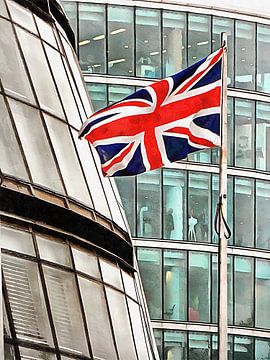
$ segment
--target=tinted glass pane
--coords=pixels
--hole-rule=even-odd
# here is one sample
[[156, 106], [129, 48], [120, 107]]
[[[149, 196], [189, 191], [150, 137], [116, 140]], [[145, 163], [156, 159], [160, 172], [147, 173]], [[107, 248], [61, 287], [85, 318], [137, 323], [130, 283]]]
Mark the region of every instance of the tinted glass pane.
[[109, 85], [108, 88], [108, 104], [110, 105], [121, 100], [126, 97], [133, 93], [135, 90], [133, 86], [114, 85]]
[[123, 289], [123, 286], [121, 278], [120, 269], [115, 265], [117, 264], [106, 262], [108, 261], [100, 260], [100, 263], [103, 281], [116, 287], [120, 289]]
[[100, 110], [101, 109], [107, 106], [107, 85], [100, 84], [96, 84], [86, 83], [86, 85], [88, 92], [90, 96], [91, 102], [93, 106], [94, 111]]
[[203, 333], [190, 333], [189, 336], [189, 358], [193, 360], [194, 359], [207, 360], [212, 357], [211, 356], [211, 335], [207, 335]]
[[161, 250], [143, 249], [138, 249], [138, 255], [137, 255], [139, 267], [142, 279], [144, 290], [151, 319], [161, 319], [161, 311], [162, 283], [161, 254]]
[[71, 264], [70, 251], [68, 246], [59, 239], [57, 242], [50, 239], [44, 236], [40, 235], [36, 235], [36, 238], [38, 243], [40, 258], [46, 260], [59, 264], [70, 267], [72, 266]]
[[262, 339], [256, 339], [255, 342], [255, 360], [257, 360], [268, 359], [269, 357], [270, 341], [269, 341]]
[[187, 334], [183, 332], [175, 331], [170, 330], [172, 331], [164, 331], [164, 360], [169, 360], [186, 359], [187, 357]]
[[261, 170], [265, 170], [269, 171], [270, 169], [270, 129], [269, 124], [270, 126], [270, 108], [269, 104], [261, 102], [257, 102], [256, 107], [256, 168]]
[[270, 260], [256, 260], [256, 271], [255, 294], [256, 298], [255, 321], [255, 326], [262, 328], [270, 328], [269, 308], [270, 288]]
[[161, 65], [161, 43], [160, 20], [160, 11], [151, 9], [152, 10], [136, 8], [136, 72], [137, 76], [147, 77], [154, 78], [158, 78], [162, 75], [160, 73]]
[[164, 319], [171, 320], [186, 320], [186, 309], [187, 277], [187, 273], [186, 252], [172, 251], [166, 250], [164, 253], [164, 262], [163, 266], [164, 282]]
[[19, 349], [21, 357], [21, 360], [27, 360], [31, 359], [38, 360], [56, 360], [56, 356], [55, 355], [44, 351], [31, 349], [27, 348], [20, 347]]
[[2, 248], [10, 250], [15, 251], [29, 255], [35, 256], [35, 252], [33, 242], [32, 236], [30, 233], [23, 231], [18, 230], [10, 227], [6, 227], [0, 224], [0, 248]]
[[255, 24], [247, 22], [241, 21], [236, 20], [236, 42], [235, 44], [236, 48], [235, 59], [236, 57], [235, 76], [235, 87], [245, 89], [249, 89], [251, 90], [255, 88]]
[[251, 338], [245, 337], [241, 337], [235, 336], [234, 341], [234, 360], [253, 360], [254, 358], [253, 339]]
[[157, 347], [159, 356], [162, 360], [163, 352], [162, 335], [162, 330], [154, 329], [153, 329], [155, 340]]
[[134, 75], [134, 61], [133, 57], [134, 51], [134, 30], [133, 25], [134, 21], [133, 16], [133, 8], [116, 6], [109, 6], [108, 9], [108, 73], [115, 75]]
[[84, 71], [91, 73], [105, 73], [105, 7], [101, 5], [91, 4], [87, 4], [79, 3], [79, 56], [81, 68]]
[[13, 346], [10, 345], [5, 343], [4, 346], [4, 359], [7, 360], [15, 360], [15, 355]]
[[256, 247], [266, 249], [270, 249], [270, 229], [269, 224], [270, 226], [270, 184], [265, 181], [257, 181], [256, 184]]
[[269, 93], [270, 91], [270, 67], [268, 55], [270, 50], [270, 26], [258, 24], [257, 27], [257, 90]]
[[61, 1], [61, 3], [63, 6], [66, 14], [69, 20], [69, 23], [72, 29], [75, 36], [75, 41], [77, 45], [77, 7], [77, 3], [73, 3], [69, 2]]
[[97, 259], [95, 255], [89, 252], [86, 253], [85, 251], [74, 248], [72, 248], [72, 251], [76, 270], [80, 271], [94, 277], [100, 278], [100, 275], [98, 267]]

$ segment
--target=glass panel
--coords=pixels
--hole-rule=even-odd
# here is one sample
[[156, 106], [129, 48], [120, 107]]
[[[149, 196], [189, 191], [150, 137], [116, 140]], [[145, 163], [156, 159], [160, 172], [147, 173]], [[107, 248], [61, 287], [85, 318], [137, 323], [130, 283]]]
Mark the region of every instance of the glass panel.
[[35, 251], [34, 249], [32, 237], [30, 233], [12, 228], [10, 227], [6, 227], [0, 224], [0, 248], [2, 248], [22, 253], [29, 255], [35, 256]]
[[253, 263], [253, 259], [242, 257], [235, 257], [234, 272], [235, 270], [234, 278], [234, 282], [235, 312], [235, 324], [243, 326], [253, 326]]
[[139, 76], [153, 78], [160, 78], [161, 76], [160, 72], [161, 66], [161, 28], [160, 11], [151, 9], [143, 9], [137, 8], [136, 11], [136, 75]]
[[168, 330], [164, 332], [164, 360], [174, 360], [187, 359], [187, 334], [183, 332], [176, 331], [170, 330], [172, 331]]
[[21, 178], [28, 179], [28, 176], [24, 165], [24, 161], [16, 138], [14, 130], [2, 96], [0, 96], [0, 109], [1, 113], [0, 130], [0, 148], [1, 158], [0, 167], [2, 172], [7, 174], [14, 175]]
[[188, 65], [195, 63], [206, 56], [211, 52], [211, 43], [209, 40], [211, 37], [210, 29], [211, 27], [211, 20], [210, 16], [189, 14], [188, 17]]
[[80, 277], [79, 280], [83, 303], [87, 321], [88, 329], [90, 336], [92, 349], [95, 359], [117, 359], [116, 353], [113, 341], [112, 333], [109, 320], [108, 313], [103, 290], [103, 286], [97, 283], [92, 282], [87, 280]]
[[0, 15], [3, 16], [8, 17], [8, 16], [4, 0], [0, 0]]
[[133, 277], [127, 273], [122, 270], [122, 272], [121, 270], [124, 285], [125, 291], [125, 293], [134, 299], [137, 300], [137, 296], [135, 286], [135, 281], [134, 277]]
[[[18, 27], [16, 30], [18, 35], [19, 39], [29, 70], [41, 107], [50, 112], [54, 113], [59, 116], [63, 118], [63, 113], [59, 99], [52, 78], [45, 56], [41, 43], [38, 39]], [[33, 54], [38, 54], [38, 56], [33, 56]]]
[[207, 360], [211, 359], [211, 335], [207, 335], [203, 333], [189, 333], [189, 359], [194, 359]]
[[142, 280], [144, 290], [151, 319], [161, 319], [162, 315], [161, 316], [162, 306], [161, 308], [162, 300], [162, 283], [161, 254], [161, 250], [139, 248], [137, 255], [138, 263]]
[[161, 178], [159, 169], [139, 176], [137, 178], [138, 183], [137, 196], [137, 220], [138, 228], [137, 230], [138, 236], [145, 237], [152, 237], [161, 238]]
[[67, 77], [63, 63], [63, 59], [59, 52], [58, 52], [51, 47], [45, 44], [45, 49], [52, 71], [63, 104], [68, 121], [70, 124], [77, 128], [80, 128], [82, 123], [81, 124], [80, 118], [74, 97]]
[[261, 181], [257, 180], [256, 183], [256, 247], [266, 249], [270, 249], [270, 191], [270, 184], [265, 181]]
[[254, 358], [254, 349], [253, 340], [252, 338], [235, 336], [234, 341], [234, 360], [253, 360]]
[[18, 339], [31, 341], [37, 343], [47, 345], [53, 347], [53, 344], [45, 302], [37, 264], [24, 259], [13, 257], [2, 253], [3, 269], [5, 282], [7, 289], [15, 331]]
[[163, 11], [163, 46], [162, 50], [163, 58], [163, 77], [169, 76], [182, 70], [187, 67], [186, 50], [186, 15], [178, 12], [167, 11]]
[[68, 272], [48, 267], [49, 266], [43, 266], [48, 292], [57, 338], [60, 350], [64, 350], [74, 352], [79, 355], [89, 356], [86, 341], [82, 318], [74, 275]]
[[270, 68], [268, 55], [270, 50], [270, 27], [266, 25], [258, 24], [257, 27], [257, 90], [269, 93], [270, 91]]
[[115, 179], [121, 198], [122, 203], [125, 211], [131, 232], [131, 233], [134, 237], [136, 232], [135, 225], [135, 220], [136, 222], [135, 213], [135, 177], [116, 177]]
[[126, 97], [132, 94], [135, 90], [136, 89], [132, 86], [114, 85], [109, 85], [108, 88], [108, 95], [109, 99], [108, 100], [108, 104], [110, 105], [121, 100]]
[[[212, 335], [212, 355], [211, 360], [218, 360], [218, 336], [216, 335]], [[234, 353], [233, 344], [233, 336], [228, 335], [227, 354], [227, 359], [229, 360], [233, 360], [233, 351]]]
[[164, 277], [164, 319], [169, 320], [186, 320], [186, 306], [187, 298], [186, 300], [187, 286], [187, 271], [186, 252], [164, 250], [164, 267], [163, 271]]
[[[40, 115], [39, 111], [16, 101], [10, 99], [9, 101], [11, 109], [12, 110], [16, 125], [24, 150], [34, 183], [35, 182], [60, 192], [63, 192], [62, 185], [47, 138]], [[34, 120], [35, 126], [32, 125]]]
[[189, 255], [189, 321], [197, 321], [210, 322], [210, 293], [211, 289], [210, 274], [210, 261], [209, 254], [201, 253], [197, 252], [197, 253], [190, 252]]
[[106, 24], [105, 17], [105, 7], [102, 5], [91, 4], [87, 4], [79, 3], [79, 56], [81, 68], [84, 71], [91, 73], [104, 73], [105, 71], [105, 25]]
[[69, 23], [72, 29], [75, 36], [75, 42], [77, 46], [77, 25], [78, 27], [77, 20], [77, 15], [78, 17], [77, 8], [77, 3], [72, 3], [68, 1], [61, 1], [62, 6], [63, 4], [64, 9], [69, 21]]
[[155, 340], [157, 347], [158, 353], [161, 360], [163, 357], [162, 334], [162, 330], [154, 329], [153, 329]]
[[54, 118], [44, 114], [44, 116], [48, 129], [49, 133], [59, 165], [67, 190], [68, 194], [73, 197], [80, 200], [85, 203], [92, 205], [86, 185], [78, 159], [77, 153], [74, 148], [74, 144], [71, 138], [68, 127], [66, 124]]
[[92, 105], [95, 112], [107, 106], [107, 93], [106, 88], [107, 90], [107, 85], [99, 84], [86, 83], [86, 85], [91, 101]]
[[261, 339], [256, 339], [255, 342], [255, 360], [268, 360], [270, 355], [270, 341], [264, 340], [265, 339], [259, 340]]
[[[11, 95], [29, 102], [34, 103], [34, 98], [32, 92], [27, 74], [19, 51], [17, 47], [17, 42], [14, 35], [13, 30], [9, 22], [3, 19], [0, 19], [1, 34], [0, 41], [0, 75], [3, 86], [7, 94]], [[16, 76], [14, 76], [14, 69], [16, 69]]]
[[134, 75], [134, 29], [133, 8], [116, 6], [108, 6], [108, 73], [114, 75]]
[[130, 315], [130, 319], [132, 326], [135, 343], [139, 360], [145, 360], [149, 359], [148, 354], [146, 343], [146, 340], [144, 332], [142, 325], [142, 320], [139, 305], [133, 301], [129, 299], [128, 300], [128, 306]]
[[189, 173], [189, 217], [188, 222], [189, 226], [188, 231], [188, 240], [193, 241], [206, 242], [210, 241], [211, 231], [209, 231], [210, 223], [211, 205], [210, 182], [210, 175], [201, 173]]
[[21, 6], [13, 1], [7, 1], [8, 6], [11, 16], [12, 20], [32, 32], [36, 34], [37, 34], [36, 26], [35, 25], [32, 14], [29, 10], [24, 7]]
[[178, 170], [173, 170], [163, 169], [163, 218], [164, 234], [164, 238], [167, 239], [181, 240], [186, 239], [186, 221], [187, 217], [186, 212], [186, 205], [187, 201], [186, 196], [186, 191], [187, 187], [186, 182], [186, 172]]
[[265, 170], [269, 171], [270, 169], [270, 112], [270, 108], [269, 104], [261, 102], [257, 102], [256, 107], [256, 168], [261, 170]]
[[235, 220], [234, 224], [235, 228], [235, 245], [239, 246], [252, 247], [254, 246], [254, 185], [253, 180], [250, 180], [242, 178], [235, 178], [235, 209], [238, 209], [235, 212]]
[[42, 39], [46, 41], [50, 44], [56, 48], [58, 48], [54, 34], [54, 32], [52, 26], [47, 23], [39, 18], [40, 17], [35, 16], [35, 20], [36, 20], [39, 32]]
[[89, 252], [86, 253], [85, 251], [77, 249], [78, 248], [72, 248], [72, 251], [76, 270], [77, 270], [94, 277], [100, 278], [100, 275], [98, 267], [97, 259], [95, 255]]
[[235, 165], [238, 166], [250, 168], [254, 167], [254, 124], [255, 114], [254, 103], [253, 101], [245, 100], [235, 99]]
[[109, 306], [110, 313], [112, 320], [116, 342], [120, 358], [120, 360], [125, 360], [127, 359], [132, 360], [136, 360], [137, 358], [135, 351], [132, 333], [130, 325], [129, 317], [126, 303], [124, 295], [110, 288], [106, 288], [106, 292]]
[[255, 24], [238, 20], [236, 20], [236, 41], [235, 45], [236, 49], [235, 57], [236, 61], [235, 68], [235, 87], [238, 88], [254, 90], [255, 86]]
[[270, 260], [260, 260], [256, 259], [256, 269], [255, 292], [255, 297], [256, 301], [255, 302], [256, 306], [255, 313], [255, 326], [262, 328], [270, 328], [269, 308], [270, 288]]
[[14, 349], [13, 346], [10, 345], [5, 343], [4, 346], [4, 359], [7, 360], [16, 360], [15, 357]]
[[106, 262], [108, 261], [100, 260], [101, 271], [102, 273], [103, 281], [109, 284], [113, 285], [122, 290], [123, 290], [123, 286], [121, 278], [120, 269], [115, 265], [117, 264]]
[[36, 234], [36, 238], [38, 243], [40, 258], [46, 260], [59, 264], [70, 267], [72, 267], [71, 263], [70, 252], [69, 248], [63, 241], [59, 239], [57, 242], [44, 236]]
[[55, 355], [44, 351], [25, 348], [19, 347], [20, 354], [21, 356], [21, 360], [27, 360], [31, 359], [36, 360], [56, 360], [56, 356]]
[[223, 18], [217, 17], [213, 17], [212, 30], [212, 51], [216, 50], [220, 47], [221, 43], [221, 35], [222, 31], [227, 33], [228, 40], [227, 45], [228, 43], [228, 74], [227, 83], [229, 87], [233, 86], [234, 80], [234, 20], [230, 19]]

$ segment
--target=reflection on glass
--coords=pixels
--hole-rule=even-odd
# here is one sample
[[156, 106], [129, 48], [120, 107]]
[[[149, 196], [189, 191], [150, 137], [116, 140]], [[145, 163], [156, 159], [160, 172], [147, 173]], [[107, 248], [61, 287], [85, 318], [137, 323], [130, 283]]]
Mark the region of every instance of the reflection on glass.
[[128, 7], [112, 6], [108, 6], [108, 73], [114, 75], [134, 75], [134, 61], [133, 57], [134, 51], [134, 33], [133, 26], [134, 22], [133, 15], [133, 9]]
[[77, 15], [78, 17], [77, 10], [77, 3], [73, 3], [68, 1], [61, 1], [62, 6], [63, 4], [64, 9], [69, 21], [69, 23], [72, 29], [75, 36], [75, 41], [77, 47], [77, 26], [78, 28], [77, 19]]
[[270, 341], [265, 339], [256, 339], [255, 342], [255, 360], [268, 360], [270, 355]]
[[160, 11], [152, 9], [146, 9], [136, 8], [136, 50], [137, 48], [136, 57], [136, 75], [139, 76], [153, 78], [160, 78], [161, 76], [160, 72], [161, 66], [161, 44], [160, 21]]
[[157, 329], [153, 329], [155, 340], [157, 347], [158, 352], [160, 359], [162, 359], [163, 353], [162, 335], [162, 330]]
[[10, 250], [29, 255], [35, 256], [35, 252], [33, 242], [32, 236], [29, 232], [23, 231], [2, 225], [0, 224], [0, 248], [6, 249]]
[[198, 252], [190, 252], [189, 255], [189, 321], [195, 321], [210, 322], [210, 290], [211, 286], [210, 277], [210, 261], [209, 254], [202, 253]]
[[79, 49], [78, 49], [81, 68], [84, 71], [90, 73], [104, 73], [105, 71], [105, 8], [103, 5], [79, 3]]
[[93, 253], [87, 252], [84, 251], [77, 248], [72, 247], [72, 251], [76, 270], [97, 278], [100, 278], [100, 273], [98, 267], [97, 259], [95, 255]]
[[211, 335], [208, 335], [204, 333], [189, 333], [189, 358], [193, 360], [193, 359], [208, 360], [211, 358]]
[[234, 360], [253, 360], [254, 358], [254, 343], [253, 345], [254, 340], [251, 338], [245, 337], [235, 336], [234, 341]]
[[71, 261], [69, 247], [63, 241], [62, 243], [60, 239], [57, 240], [59, 241], [54, 241], [49, 238], [42, 235], [37, 234], [36, 237], [38, 243], [40, 258], [49, 261], [66, 266], [71, 267]]
[[[212, 335], [212, 355], [211, 360], [218, 360], [218, 336], [216, 335]], [[233, 360], [233, 351], [234, 353], [233, 344], [233, 336], [228, 335], [227, 354], [227, 359], [229, 360]]]
[[161, 319], [162, 315], [161, 316], [162, 308], [161, 310], [162, 296], [162, 279], [161, 256], [161, 250], [139, 248], [137, 256], [140, 272], [143, 284], [144, 290], [151, 319]]
[[246, 257], [242, 257], [236, 256], [234, 259], [234, 289], [235, 307], [234, 311], [235, 321], [235, 325], [248, 326], [248, 327], [253, 326], [253, 260]]
[[163, 42], [162, 46], [163, 66], [163, 77], [168, 76], [180, 71], [185, 68], [187, 63], [186, 58], [187, 51], [186, 50], [186, 15], [184, 14], [171, 11], [163, 11]]
[[161, 238], [161, 176], [159, 170], [155, 170], [138, 176], [137, 179], [138, 183], [137, 196], [137, 224], [138, 228], [137, 230], [138, 236], [145, 237], [152, 237]]
[[4, 346], [4, 359], [7, 360], [15, 360], [15, 355], [13, 346], [10, 345], [5, 343]]
[[270, 91], [270, 68], [269, 59], [268, 55], [270, 50], [270, 26], [268, 25], [258, 24], [257, 27], [257, 90], [269, 93]]
[[255, 326], [262, 328], [270, 328], [269, 308], [270, 290], [270, 260], [262, 260], [256, 259], [256, 270], [255, 291], [256, 303], [255, 316]]
[[257, 180], [256, 183], [256, 247], [264, 249], [270, 249], [270, 226], [269, 228], [270, 222], [270, 186], [269, 182], [265, 181], [261, 181]]
[[187, 359], [187, 334], [183, 332], [170, 330], [166, 330], [168, 331], [164, 331], [164, 360], [174, 360]]
[[255, 87], [255, 24], [253, 23], [237, 20], [236, 21], [236, 30], [235, 37], [236, 35], [235, 46], [235, 57], [236, 61], [235, 72], [235, 87], [238, 88], [253, 90]]
[[256, 167], [257, 169], [269, 171], [270, 169], [270, 105], [266, 103], [262, 102], [257, 102], [256, 105]]
[[31, 359], [38, 360], [56, 360], [56, 356], [55, 355], [44, 351], [31, 349], [27, 348], [19, 347], [19, 351], [21, 356], [21, 360], [27, 360]]
[[135, 90], [133, 86], [114, 85], [109, 85], [108, 88], [108, 105], [110, 105], [121, 100], [126, 97], [132, 94]]
[[249, 100], [235, 99], [235, 165], [242, 167], [253, 168], [254, 164], [254, 121], [255, 117], [254, 102]]
[[164, 319], [169, 320], [186, 320], [186, 295], [187, 289], [186, 266], [186, 252], [172, 251], [166, 250], [164, 253], [163, 271], [164, 287]]
[[37, 30], [34, 22], [32, 13], [27, 9], [26, 8], [21, 6], [13, 1], [7, 1], [7, 2], [9, 10], [10, 11], [12, 20], [20, 25], [24, 27], [28, 30], [36, 34], [37, 34]]
[[107, 106], [107, 85], [99, 84], [86, 83], [86, 85], [88, 92], [90, 96], [91, 102], [93, 106], [93, 108], [95, 112]]
[[124, 285], [125, 291], [125, 293], [134, 299], [137, 300], [137, 296], [135, 286], [135, 279], [130, 275], [124, 271], [123, 270], [121, 271]]
[[123, 290], [123, 288], [120, 271], [116, 264], [104, 260], [100, 260], [100, 264], [103, 281], [116, 287], [122, 290]]
[[185, 172], [178, 170], [172, 170], [164, 169], [163, 174], [163, 231], [165, 239], [170, 239], [181, 240], [186, 239], [186, 205], [187, 201], [186, 196], [186, 189], [187, 189]]
[[235, 211], [235, 219], [234, 224], [235, 234], [235, 245], [240, 246], [254, 247], [254, 185], [253, 180], [249, 180], [244, 178], [235, 178], [235, 202], [234, 206], [237, 211]]
[[8, 17], [8, 16], [4, 0], [0, 0], [0, 15], [3, 16]]
[[37, 24], [38, 29], [40, 34], [40, 37], [56, 48], [57, 48], [57, 44], [53, 28], [47, 23], [41, 19], [37, 16], [35, 16], [35, 20]]

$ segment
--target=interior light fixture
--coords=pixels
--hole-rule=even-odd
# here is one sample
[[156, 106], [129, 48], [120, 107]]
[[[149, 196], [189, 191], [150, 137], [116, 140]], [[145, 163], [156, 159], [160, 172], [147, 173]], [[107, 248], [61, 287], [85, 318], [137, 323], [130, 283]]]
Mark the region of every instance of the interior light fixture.
[[81, 46], [86, 45], [90, 43], [90, 40], [88, 39], [84, 40], [83, 40], [79, 42], [79, 46]]
[[243, 48], [240, 49], [243, 51], [245, 51], [247, 49], [243, 47]]
[[201, 41], [203, 42], [198, 42], [197, 44], [198, 46], [207, 45], [208, 43], [208, 41]]
[[160, 53], [157, 51], [153, 52], [150, 53], [151, 56], [158, 55]]
[[198, 58], [195, 56], [193, 56], [192, 59], [194, 59], [194, 60]]
[[189, 43], [188, 48], [191, 48], [191, 45]]
[[129, 47], [129, 45], [124, 45], [124, 48], [128, 49]]
[[149, 40], [144, 40], [144, 43], [149, 43]]
[[105, 38], [105, 35], [97, 35], [99, 36], [95, 36], [93, 39], [94, 41], [101, 40]]
[[130, 73], [134, 73], [133, 72], [131, 69], [127, 71]]
[[94, 68], [99, 67], [102, 65], [100, 64], [94, 64], [93, 66]]
[[245, 59], [241, 59], [241, 62], [245, 62], [246, 60]]
[[126, 60], [125, 58], [121, 58], [123, 59], [118, 59], [109, 61], [108, 63], [111, 65], [123, 62], [127, 61]]
[[111, 35], [115, 35], [126, 31], [126, 29], [124, 28], [121, 28], [114, 30], [110, 32]]
[[163, 48], [162, 53], [166, 53], [167, 51], [168, 50], [164, 49]]

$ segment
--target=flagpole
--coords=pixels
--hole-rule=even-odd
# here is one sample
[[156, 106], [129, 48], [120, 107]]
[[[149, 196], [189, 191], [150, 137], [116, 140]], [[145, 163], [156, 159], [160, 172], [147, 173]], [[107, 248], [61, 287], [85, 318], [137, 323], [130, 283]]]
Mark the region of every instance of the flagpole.
[[227, 340], [228, 336], [227, 331], [227, 239], [225, 235], [226, 231], [225, 227], [227, 215], [227, 33], [222, 32], [221, 37], [222, 46], [224, 47], [224, 51], [222, 67], [222, 104], [221, 121], [221, 139], [220, 162], [219, 185], [219, 200], [220, 204], [219, 223], [219, 279], [219, 292], [218, 301], [219, 305], [218, 330], [218, 360], [227, 360]]

